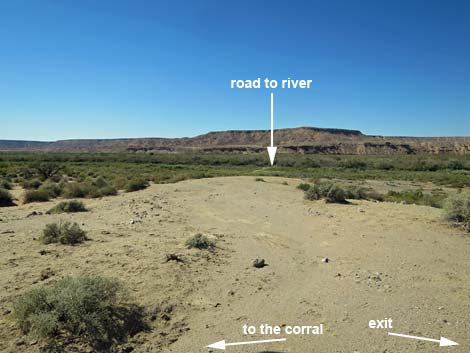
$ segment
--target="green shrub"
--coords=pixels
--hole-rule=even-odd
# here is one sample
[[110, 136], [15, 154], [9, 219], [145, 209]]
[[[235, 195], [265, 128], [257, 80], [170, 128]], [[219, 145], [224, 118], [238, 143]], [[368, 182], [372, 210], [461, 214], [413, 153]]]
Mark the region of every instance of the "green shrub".
[[0, 187], [0, 207], [5, 207], [12, 206], [16, 205], [13, 202], [13, 198], [11, 194], [8, 190], [2, 189]]
[[99, 189], [98, 190], [99, 197], [108, 196], [112, 196], [117, 195], [117, 190], [114, 186], [108, 185], [104, 186]]
[[56, 183], [48, 181], [40, 186], [39, 190], [43, 190], [45, 191], [49, 194], [51, 198], [55, 198], [61, 196], [62, 192], [63, 194], [64, 185], [59, 183]]
[[50, 197], [49, 193], [45, 190], [26, 190], [23, 197], [23, 202], [25, 203], [38, 202], [44, 202], [49, 201]]
[[38, 179], [33, 179], [31, 180], [27, 180], [23, 181], [20, 185], [25, 189], [31, 190], [32, 189], [38, 189], [42, 184], [42, 182]]
[[113, 185], [116, 189], [121, 190], [125, 189], [128, 182], [127, 178], [123, 177], [116, 177], [113, 181]]
[[426, 193], [422, 190], [418, 189], [417, 190], [397, 191], [390, 191], [384, 196], [385, 201], [394, 202], [401, 202], [407, 204], [413, 204], [430, 206], [434, 207], [441, 208], [446, 195], [445, 193], [434, 194], [430, 193]]
[[344, 190], [339, 186], [337, 184], [333, 184], [329, 190], [328, 191], [325, 198], [326, 202], [333, 203], [346, 203], [346, 194]]
[[369, 199], [369, 193], [367, 189], [363, 187], [359, 186], [353, 186], [346, 188], [345, 193], [346, 198], [349, 199], [361, 200], [365, 200]]
[[61, 202], [52, 208], [47, 212], [48, 214], [67, 213], [82, 212], [86, 212], [87, 210], [83, 203], [80, 201], [74, 200], [70, 200], [72, 201], [65, 201]]
[[72, 182], [74, 183], [69, 183], [65, 186], [63, 194], [65, 198], [82, 198], [86, 197], [86, 196], [89, 191], [89, 190], [84, 183]]
[[81, 243], [87, 239], [86, 232], [81, 229], [77, 223], [63, 222], [65, 223], [51, 223], [46, 225], [40, 238], [40, 241], [45, 244], [56, 243], [71, 245]]
[[463, 192], [450, 195], [444, 202], [444, 216], [446, 220], [457, 223], [462, 225], [465, 229], [470, 230], [470, 191], [463, 191]]
[[448, 169], [455, 170], [460, 170], [465, 169], [465, 166], [462, 161], [453, 159], [448, 161]]
[[329, 190], [333, 185], [333, 183], [328, 181], [317, 181], [312, 185], [305, 191], [304, 198], [308, 200], [319, 200], [325, 198]]
[[147, 180], [143, 179], [134, 179], [130, 181], [129, 181], [127, 185], [126, 186], [126, 192], [132, 192], [145, 189], [146, 188], [149, 186], [149, 182]]
[[297, 187], [297, 189], [299, 189], [303, 191], [307, 191], [310, 187], [311, 185], [307, 183], [300, 183]]
[[342, 188], [335, 184], [329, 181], [323, 182], [317, 182], [311, 186], [305, 191], [304, 198], [308, 200], [317, 200], [324, 199], [330, 203], [346, 203], [346, 193]]
[[187, 240], [185, 244], [188, 248], [207, 249], [213, 249], [215, 246], [215, 242], [206, 236], [202, 234], [198, 233]]
[[49, 286], [44, 286], [32, 289], [21, 295], [14, 304], [14, 311], [13, 316], [18, 326], [23, 333], [32, 337], [52, 339], [58, 342], [62, 338], [66, 340], [71, 338], [79, 340], [94, 347], [100, 351], [108, 351], [114, 343], [122, 342], [128, 337], [147, 329], [145, 322], [142, 308], [130, 302], [128, 298], [128, 293], [121, 283], [116, 280], [97, 276], [83, 276], [81, 277], [66, 277]]
[[8, 180], [2, 179], [0, 179], [0, 189], [11, 190], [12, 188], [11, 184]]
[[102, 188], [107, 186], [109, 185], [106, 181], [102, 176], [100, 176], [93, 180], [92, 184], [98, 188]]

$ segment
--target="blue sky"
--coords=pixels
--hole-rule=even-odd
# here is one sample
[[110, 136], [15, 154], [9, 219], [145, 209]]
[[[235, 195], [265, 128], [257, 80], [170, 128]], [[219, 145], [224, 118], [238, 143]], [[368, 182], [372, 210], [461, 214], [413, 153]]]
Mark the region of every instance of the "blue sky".
[[253, 79], [259, 77], [313, 79], [313, 89], [305, 91], [275, 90], [276, 104], [275, 127], [313, 126], [358, 129], [368, 134], [431, 136], [448, 135], [470, 135], [470, 2], [466, 1], [219, 1], [179, 1], [9, 0], [0, 3], [0, 139], [52, 140], [74, 138], [167, 137], [192, 136], [210, 131], [232, 129], [269, 129], [269, 90], [230, 90], [230, 79]]

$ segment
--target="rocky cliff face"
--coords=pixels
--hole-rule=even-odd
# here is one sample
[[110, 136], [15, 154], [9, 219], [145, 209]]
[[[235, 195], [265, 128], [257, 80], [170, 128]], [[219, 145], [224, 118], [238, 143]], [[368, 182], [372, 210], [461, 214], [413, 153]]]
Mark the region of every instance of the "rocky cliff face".
[[[275, 130], [274, 134], [276, 143], [280, 152], [310, 154], [353, 154], [358, 155], [381, 154], [470, 154], [470, 137], [390, 137], [365, 135], [356, 130], [332, 129], [325, 129], [309, 127]], [[190, 138], [158, 138], [63, 140], [54, 142], [14, 141], [0, 140], [0, 151], [55, 152], [151, 152], [186, 152], [190, 151], [210, 153], [215, 152], [250, 153], [263, 152], [270, 143], [270, 130], [241, 130], [239, 131], [229, 131], [213, 132]]]

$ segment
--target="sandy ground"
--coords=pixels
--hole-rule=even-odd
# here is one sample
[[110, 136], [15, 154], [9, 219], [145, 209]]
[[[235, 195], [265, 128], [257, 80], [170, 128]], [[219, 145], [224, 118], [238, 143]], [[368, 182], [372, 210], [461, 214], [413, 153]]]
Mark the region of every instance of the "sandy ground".
[[[346, 205], [304, 201], [302, 192], [294, 187], [300, 182], [294, 179], [264, 178], [267, 182], [256, 182], [253, 177], [230, 177], [187, 181], [166, 185], [154, 185], [143, 191], [95, 200], [84, 200], [91, 212], [68, 215], [29, 215], [32, 211], [44, 212], [59, 201], [0, 209], [0, 352], [40, 352], [41, 342], [22, 340], [10, 317], [12, 302], [23, 291], [70, 274], [100, 274], [119, 278], [131, 289], [133, 297], [157, 318], [151, 322], [152, 331], [134, 336], [127, 346], [135, 352], [192, 353], [210, 351], [204, 346], [223, 339], [230, 342], [286, 337], [286, 342], [245, 346], [228, 347], [227, 352], [308, 352], [337, 353], [470, 352], [470, 236], [461, 230], [449, 227], [441, 221], [441, 211], [430, 207], [361, 201]], [[92, 240], [80, 246], [42, 245], [36, 240], [45, 224], [59, 220], [71, 220], [79, 222]], [[243, 335], [242, 324], [263, 325], [324, 325], [324, 335]], [[217, 240], [218, 249], [213, 253], [203, 250], [187, 250], [184, 245], [186, 239], [199, 231]], [[439, 348], [438, 344], [387, 336], [388, 331], [438, 339], [442, 335], [461, 344], [457, 347]], [[393, 329], [369, 329], [369, 320], [393, 318]], [[185, 262], [164, 262], [167, 253], [180, 254]], [[269, 265], [258, 270], [251, 265], [255, 258], [264, 258]], [[41, 272], [47, 269], [55, 274], [41, 281]], [[331, 261], [322, 263], [325, 256]]]

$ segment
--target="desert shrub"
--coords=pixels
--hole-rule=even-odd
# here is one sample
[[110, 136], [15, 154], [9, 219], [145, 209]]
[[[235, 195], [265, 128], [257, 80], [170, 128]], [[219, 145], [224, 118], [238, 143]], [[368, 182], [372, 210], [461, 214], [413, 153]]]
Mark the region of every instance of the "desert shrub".
[[98, 190], [99, 197], [108, 196], [112, 196], [117, 195], [117, 190], [114, 186], [108, 185], [104, 186], [99, 189]]
[[343, 161], [339, 163], [339, 165], [344, 168], [353, 169], [359, 169], [363, 170], [367, 169], [368, 166], [366, 162], [354, 159], [348, 159]]
[[105, 179], [101, 176], [98, 177], [92, 181], [92, 184], [98, 188], [102, 188], [108, 186], [108, 184]]
[[65, 223], [51, 223], [46, 225], [40, 238], [40, 241], [45, 244], [56, 243], [71, 245], [81, 243], [87, 239], [86, 232], [81, 229], [77, 223], [63, 222]]
[[330, 203], [346, 203], [346, 193], [341, 187], [334, 183], [327, 181], [323, 182], [317, 182], [311, 186], [305, 191], [304, 198], [308, 200], [317, 200], [324, 199]]
[[330, 203], [346, 203], [346, 194], [344, 190], [339, 186], [337, 184], [333, 184], [326, 194], [325, 200]]
[[345, 197], [348, 199], [362, 200], [366, 200], [369, 199], [369, 192], [366, 188], [359, 186], [352, 186], [345, 189]]
[[448, 163], [447, 168], [453, 170], [460, 170], [465, 169], [465, 166], [462, 161], [453, 159], [451, 160], [449, 160]]
[[23, 197], [23, 202], [25, 203], [38, 202], [44, 202], [49, 201], [50, 197], [49, 193], [45, 190], [26, 190]]
[[121, 190], [125, 189], [128, 182], [127, 178], [123, 177], [118, 177], [114, 179], [112, 184], [116, 189]]
[[2, 179], [0, 179], [0, 189], [9, 190], [13, 189], [12, 188], [11, 184], [8, 180]]
[[65, 186], [63, 194], [65, 198], [82, 198], [86, 197], [87, 193], [89, 192], [88, 189], [84, 183], [79, 183], [75, 182], [73, 183], [69, 183]]
[[329, 189], [333, 186], [333, 183], [328, 181], [317, 181], [312, 185], [305, 191], [304, 198], [308, 200], [319, 200], [326, 197], [327, 194]]
[[147, 180], [143, 179], [133, 179], [127, 183], [126, 188], [125, 187], [126, 192], [132, 192], [145, 189], [146, 188], [149, 186], [149, 182]]
[[74, 200], [70, 200], [72, 201], [65, 201], [61, 202], [52, 208], [47, 212], [48, 214], [67, 213], [82, 212], [86, 212], [87, 210], [83, 203], [80, 201]]
[[463, 192], [450, 195], [444, 202], [444, 215], [445, 219], [451, 222], [457, 223], [462, 225], [468, 230], [470, 230], [470, 191], [463, 191]]
[[66, 277], [49, 286], [34, 288], [21, 295], [14, 304], [14, 311], [13, 316], [18, 326], [23, 333], [32, 337], [52, 339], [58, 342], [60, 338], [71, 338], [83, 341], [99, 350], [107, 351], [115, 343], [124, 341], [128, 337], [146, 329], [142, 308], [130, 302], [127, 291], [118, 280], [97, 276], [82, 276], [80, 277]]
[[206, 236], [202, 234], [198, 233], [193, 236], [187, 240], [185, 244], [188, 248], [207, 249], [213, 249], [215, 246], [215, 242]]
[[38, 189], [42, 184], [42, 182], [38, 179], [34, 179], [30, 180], [25, 180], [19, 184], [25, 189], [29, 189], [28, 190], [34, 189]]
[[42, 186], [38, 189], [46, 191], [49, 194], [51, 198], [55, 198], [61, 196], [62, 192], [63, 194], [64, 185], [59, 183], [50, 182], [48, 181], [41, 185]]
[[301, 184], [297, 185], [297, 189], [299, 189], [303, 191], [307, 191], [310, 187], [311, 185], [307, 183], [299, 183]]
[[0, 187], [0, 207], [3, 207], [14, 206], [13, 199], [12, 195], [11, 194], [8, 190], [2, 189]]
[[63, 168], [61, 166], [55, 163], [51, 162], [43, 162], [41, 163], [35, 164], [31, 166], [32, 171], [33, 169], [34, 174], [38, 175], [42, 180], [44, 180], [58, 176], [59, 171]]
[[254, 181], [259, 182], [264, 182], [266, 181], [262, 178], [258, 177], [254, 179], [256, 180]]
[[418, 189], [417, 190], [397, 191], [390, 191], [384, 196], [385, 201], [396, 202], [401, 202], [407, 204], [413, 204], [430, 206], [440, 208], [443, 204], [443, 200], [445, 199], [446, 195], [443, 193], [436, 194], [426, 193], [422, 190]]

